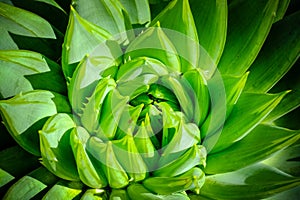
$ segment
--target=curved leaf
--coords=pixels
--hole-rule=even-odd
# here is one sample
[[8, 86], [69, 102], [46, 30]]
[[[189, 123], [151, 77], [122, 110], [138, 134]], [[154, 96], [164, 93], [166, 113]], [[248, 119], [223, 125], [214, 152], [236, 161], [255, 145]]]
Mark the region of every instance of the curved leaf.
[[80, 195], [82, 191], [83, 187], [83, 184], [80, 182], [69, 182], [62, 180], [57, 183], [43, 196], [43, 200], [62, 199], [73, 199]]
[[82, 127], [76, 127], [71, 133], [71, 137], [70, 135], [71, 141], [71, 145], [77, 166], [77, 168], [79, 175], [80, 179], [82, 182], [90, 187], [95, 188], [102, 188], [106, 186], [107, 184], [106, 178], [103, 172], [101, 171], [100, 166], [95, 165], [91, 160], [88, 155], [86, 149], [86, 145], [87, 141], [90, 136], [90, 134]]
[[236, 0], [229, 4], [228, 19], [228, 32], [225, 46], [218, 68], [222, 74], [239, 75], [243, 75], [250, 66], [255, 59], [261, 48], [266, 38], [273, 23], [275, 18], [275, 14], [278, 6], [278, 0], [257, 0], [253, 1], [243, 0]]
[[50, 24], [45, 20], [37, 15], [27, 11], [7, 4], [0, 2], [0, 21], [1, 27], [2, 27], [7, 31], [20, 35], [35, 37], [48, 38], [56, 39], [56, 37]]
[[257, 58], [250, 68], [251, 73], [250, 74], [246, 85], [245, 90], [249, 92], [266, 92], [272, 88], [284, 75], [284, 74], [288, 72], [293, 65], [300, 56], [300, 31], [298, 27], [300, 23], [300, 11], [285, 18], [273, 26], [269, 35], [264, 45]]
[[79, 178], [73, 153], [71, 148], [70, 141], [70, 134], [71, 130], [76, 126], [73, 121], [69, 115], [62, 113], [58, 113], [47, 120], [43, 127], [39, 132], [41, 147], [42, 164], [55, 175], [66, 180], [70, 180], [75, 181], [79, 180]]
[[213, 199], [222, 199], [226, 200], [239, 199], [262, 199], [296, 186], [300, 184], [299, 178], [295, 178], [288, 175], [274, 168], [261, 164], [258, 164], [233, 172], [209, 176], [206, 176], [205, 183], [201, 189], [200, 194], [206, 197]]
[[180, 57], [181, 62], [182, 66], [182, 71], [184, 72], [191, 68], [196, 68], [198, 65], [199, 54], [199, 50], [197, 30], [194, 21], [193, 17], [188, 0], [174, 0], [169, 3], [152, 21], [149, 26], [156, 26], [158, 22], [163, 29], [165, 33], [175, 47], [177, 52]]
[[56, 177], [45, 168], [41, 167], [21, 178], [15, 183], [11, 186], [3, 198], [4, 199], [19, 199], [20, 197], [24, 199], [30, 199], [34, 197], [40, 192], [44, 190], [49, 186], [53, 185], [57, 180], [57, 177]]
[[73, 0], [72, 4], [78, 13], [86, 20], [107, 31], [114, 36], [116, 40], [120, 43], [128, 42], [127, 34], [130, 32], [126, 32], [127, 28], [126, 15], [124, 12], [125, 11], [120, 1], [100, 0], [91, 0], [87, 4], [85, 0]]
[[60, 70], [60, 66], [41, 55], [41, 54], [29, 51], [23, 50], [10, 50], [8, 51], [0, 51], [0, 74], [2, 78], [0, 81], [0, 93], [3, 98], [7, 98], [13, 96], [22, 92], [26, 92], [30, 91], [34, 89], [48, 89], [51, 91], [56, 91], [62, 93], [66, 93], [66, 88], [64, 79], [61, 75]]
[[[57, 113], [57, 109], [55, 104], [52, 100], [55, 96], [51, 92], [45, 91], [35, 91], [37, 90], [17, 95], [11, 99], [5, 100], [0, 100], [0, 111], [6, 127], [15, 140], [26, 150], [35, 155], [40, 155], [39, 145], [39, 141], [37, 131], [41, 129], [42, 126], [45, 121], [45, 119]], [[19, 114], [22, 113], [22, 115]]]
[[199, 37], [200, 49], [199, 67], [205, 71], [206, 76], [210, 78], [213, 74], [221, 57], [225, 44], [226, 39], [227, 27], [227, 0], [190, 0], [191, 8], [197, 29], [198, 37]]
[[283, 92], [278, 94], [263, 94], [247, 93], [243, 93], [237, 103], [234, 107], [231, 114], [227, 120], [223, 127], [210, 137], [206, 138], [203, 144], [208, 150], [209, 154], [218, 152], [228, 147], [234, 143], [240, 140], [244, 137], [260, 123], [278, 104], [280, 102], [287, 92]]
[[267, 125], [259, 125], [254, 129], [245, 137], [228, 148], [222, 151], [218, 152], [214, 154], [210, 154], [207, 159], [207, 166], [204, 171], [209, 174], [216, 174], [228, 172], [236, 170], [250, 165], [258, 162], [267, 158], [274, 153], [278, 151], [287, 147], [297, 141], [300, 137], [300, 131], [293, 131], [286, 129], [271, 126]]
[[71, 7], [71, 9], [69, 17], [69, 21], [64, 41], [62, 52], [62, 66], [65, 77], [72, 77], [74, 71], [79, 61], [86, 55], [90, 53], [100, 44], [111, 37], [111, 36], [108, 32], [101, 28], [92, 24], [79, 16], [77, 12]]
[[147, 0], [120, 0], [120, 1], [125, 8], [129, 16], [130, 20], [131, 23], [134, 24], [146, 24], [144, 23], [151, 21], [149, 4]]

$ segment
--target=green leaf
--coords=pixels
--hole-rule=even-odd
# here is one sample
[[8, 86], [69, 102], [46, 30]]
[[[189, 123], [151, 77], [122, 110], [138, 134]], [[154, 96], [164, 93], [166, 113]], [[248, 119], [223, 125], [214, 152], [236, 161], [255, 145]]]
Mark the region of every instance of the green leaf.
[[2, 79], [0, 81], [0, 91], [3, 98], [11, 97], [19, 93], [29, 91], [33, 89], [30, 83], [23, 75], [27, 75], [46, 72], [50, 71], [49, 67], [46, 62], [42, 55], [37, 53], [28, 51], [20, 50], [13, 50], [9, 51], [0, 51], [0, 71]]
[[211, 77], [215, 70], [222, 54], [225, 45], [227, 29], [227, 4], [226, 0], [190, 0], [191, 8], [197, 29], [199, 39], [200, 47], [200, 52], [199, 67], [205, 71], [207, 77]]
[[151, 171], [156, 167], [159, 156], [158, 152], [155, 147], [151, 139], [154, 135], [154, 133], [150, 123], [150, 119], [148, 114], [146, 114], [145, 119], [138, 128], [137, 132], [134, 136], [134, 141], [137, 149], [147, 166], [150, 172]]
[[124, 189], [112, 189], [111, 193], [110, 194], [110, 199], [116, 199], [127, 200], [131, 200], [128, 195], [126, 190]]
[[37, 157], [30, 154], [19, 146], [13, 146], [0, 151], [0, 169], [5, 171], [15, 178], [18, 178], [40, 166], [40, 164]]
[[122, 188], [129, 184], [129, 180], [127, 174], [124, 170], [123, 168], [118, 161], [115, 153], [113, 150], [113, 145], [111, 141], [105, 143], [101, 140], [95, 137], [91, 137], [88, 141], [87, 146], [87, 151], [96, 159], [100, 165], [101, 163], [101, 168], [104, 172], [108, 181], [110, 187], [113, 188]]
[[68, 87], [68, 94], [73, 110], [78, 114], [82, 113], [82, 110], [84, 106], [84, 103], [87, 103], [87, 99], [92, 95], [99, 81], [103, 78], [108, 76], [113, 78], [116, 72], [117, 68], [121, 61], [120, 56], [121, 58], [122, 52], [120, 46], [115, 42], [111, 41], [107, 41], [98, 45], [91, 55], [86, 56], [79, 64], [75, 71]]
[[145, 24], [145, 23], [150, 21], [151, 20], [149, 4], [147, 0], [120, 0], [121, 3], [124, 7], [129, 15], [130, 21], [133, 24]]
[[0, 168], [0, 187], [1, 187], [12, 181], [14, 178], [15, 177], [11, 175], [11, 174], [4, 170]]
[[190, 86], [193, 90], [194, 95], [190, 95], [195, 105], [194, 108], [194, 113], [193, 120], [200, 128], [204, 121], [207, 116], [209, 109], [210, 105], [209, 98], [210, 98], [206, 80], [202, 74], [199, 70], [195, 69], [196, 70], [191, 70], [183, 74], [184, 81], [187, 81], [190, 85]]
[[[114, 79], [108, 78], [104, 78], [100, 80], [99, 81], [93, 93], [90, 97], [85, 97], [88, 101], [82, 109], [83, 109], [82, 114], [80, 118], [82, 125], [90, 132], [96, 131], [98, 129], [101, 116], [102, 107], [104, 103], [104, 100], [110, 91], [114, 89], [116, 85]], [[103, 112], [107, 112], [104, 109]]]
[[299, 167], [300, 167], [299, 157], [300, 147], [299, 140], [297, 145], [297, 143], [296, 143], [282, 150], [271, 156], [271, 157], [264, 161], [262, 162], [264, 163], [271, 166], [275, 167], [280, 170], [291, 175], [296, 177], [300, 177]]
[[284, 173], [274, 168], [262, 164], [258, 164], [233, 172], [208, 176], [206, 176], [205, 184], [204, 184], [200, 191], [200, 194], [206, 197], [213, 199], [231, 199], [262, 199], [273, 195], [280, 192], [296, 186], [300, 184], [299, 178], [295, 178]]
[[175, 47], [181, 60], [182, 67], [182, 71], [186, 71], [191, 68], [196, 68], [198, 65], [199, 53], [198, 38], [196, 26], [195, 26], [193, 17], [188, 0], [174, 0], [169, 3], [152, 21], [150, 26], [155, 26], [158, 22], [168, 37]]
[[196, 167], [195, 167], [186, 172], [185, 173], [175, 177], [150, 177], [144, 180], [143, 182], [143, 186], [150, 191], [154, 193], [166, 195], [187, 190], [195, 190], [197, 194], [204, 183], [205, 175], [202, 170]]
[[3, 98], [7, 98], [13, 96], [22, 92], [26, 92], [30, 91], [34, 89], [48, 89], [52, 91], [57, 91], [62, 93], [66, 91], [65, 84], [63, 78], [59, 76], [60, 72], [60, 67], [55, 63], [47, 59], [39, 53], [23, 50], [10, 50], [8, 51], [0, 51], [0, 74], [2, 78], [0, 81], [0, 92]]
[[56, 39], [56, 37], [50, 24], [45, 20], [37, 15], [25, 10], [0, 2], [0, 20], [1, 28], [2, 26], [5, 30], [15, 34], [34, 37], [49, 38]]
[[[38, 133], [46, 119], [47, 118], [57, 113], [57, 109], [55, 104], [52, 100], [55, 96], [51, 92], [34, 90], [26, 93], [17, 95], [11, 99], [5, 100], [0, 100], [0, 111], [6, 127], [12, 136], [18, 143], [21, 146], [26, 150], [33, 154], [38, 156], [40, 155]], [[22, 115], [19, 114], [22, 113]]]
[[146, 177], [148, 170], [146, 165], [138, 151], [138, 150], [135, 144], [133, 136], [128, 133], [126, 133], [128, 134], [121, 139], [112, 141], [114, 153], [116, 154], [116, 157], [120, 164], [128, 174], [132, 181], [137, 182], [142, 180]]
[[201, 165], [205, 166], [206, 164], [205, 159], [206, 161], [206, 150], [203, 146], [194, 144], [192, 147], [185, 152], [181, 154], [179, 154], [177, 158], [169, 162], [163, 161], [170, 155], [162, 156], [158, 163], [158, 169], [153, 172], [153, 175], [156, 176], [166, 177], [169, 176], [171, 177], [179, 175], [187, 171], [196, 166]]
[[0, 31], [1, 35], [0, 40], [0, 49], [3, 50], [17, 50], [18, 48], [17, 44], [14, 41], [11, 37], [9, 33], [10, 32], [7, 32], [5, 28], [1, 27], [0, 26]]
[[245, 90], [251, 92], [266, 92], [272, 88], [290, 69], [299, 57], [300, 53], [300, 32], [299, 28], [297, 28], [300, 22], [300, 11], [285, 18], [273, 26], [269, 35], [263, 47], [254, 63], [251, 65], [250, 70], [251, 72], [248, 79]]
[[83, 0], [73, 0], [72, 4], [78, 13], [86, 20], [107, 31], [114, 36], [116, 40], [120, 43], [128, 42], [127, 34], [130, 32], [126, 32], [126, 26], [128, 22], [126, 22], [126, 15], [124, 12], [125, 10], [120, 1], [97, 0], [92, 0], [87, 3]]
[[78, 63], [85, 55], [90, 53], [100, 44], [111, 37], [111, 36], [108, 32], [101, 28], [92, 24], [79, 16], [77, 12], [71, 7], [71, 9], [69, 17], [69, 21], [66, 33], [62, 51], [62, 66], [65, 77], [72, 77], [74, 71]]
[[128, 47], [124, 56], [125, 61], [127, 62], [134, 59], [141, 57], [148, 57], [156, 59], [163, 63], [170, 71], [180, 71], [181, 69], [180, 60], [174, 45], [170, 40], [164, 31], [159, 25], [159, 22], [156, 27], [150, 27], [144, 32], [137, 37]]
[[81, 194], [83, 188], [83, 184], [80, 182], [69, 182], [62, 180], [57, 183], [47, 192], [43, 198], [43, 200], [62, 199], [73, 199], [77, 197]]
[[161, 195], [155, 194], [146, 189], [142, 184], [134, 183], [136, 184], [132, 184], [127, 188], [127, 192], [130, 198], [133, 199], [153, 200], [189, 200], [188, 196], [186, 194], [182, 193], [175, 193], [168, 195]]
[[248, 73], [247, 73], [242, 76], [238, 77], [229, 75], [223, 75], [222, 77], [217, 75], [213, 76], [208, 82], [207, 86], [209, 91], [211, 103], [211, 110], [208, 114], [206, 119], [201, 127], [201, 137], [203, 138], [212, 134], [216, 132], [220, 128], [222, 127], [224, 122], [230, 115], [242, 92], [245, 85], [247, 79]]
[[209, 153], [215, 153], [220, 151], [226, 148], [245, 137], [248, 133], [252, 130], [275, 108], [285, 95], [288, 92], [284, 92], [277, 94], [263, 94], [247, 93], [243, 93], [237, 103], [234, 107], [231, 114], [225, 123], [223, 128], [219, 130], [211, 136], [205, 139], [203, 145], [207, 148]]
[[57, 8], [63, 12], [66, 13], [63, 9], [63, 8], [60, 7], [59, 4], [58, 4], [53, 0], [35, 0], [33, 1], [37, 1], [45, 3], [53, 6]]
[[102, 188], [106, 186], [107, 184], [106, 178], [104, 174], [101, 170], [99, 166], [92, 162], [87, 153], [86, 148], [86, 144], [90, 136], [90, 134], [82, 127], [78, 127], [72, 131], [70, 136], [71, 140], [71, 145], [75, 159], [77, 167], [77, 170], [79, 174], [80, 180], [86, 185], [93, 188]]
[[56, 177], [45, 168], [41, 167], [28, 174], [20, 179], [10, 187], [3, 198], [4, 199], [20, 199], [18, 198], [26, 199], [30, 199], [34, 197], [40, 192], [44, 190], [49, 186], [53, 185], [57, 180], [57, 177]]
[[73, 153], [71, 148], [70, 141], [70, 134], [75, 125], [71, 117], [64, 113], [59, 113], [49, 118], [42, 128], [39, 132], [41, 146], [42, 164], [55, 175], [66, 180], [70, 180], [75, 181], [79, 180], [79, 178]]
[[279, 0], [278, 8], [276, 13], [276, 17], [275, 18], [274, 23], [281, 20], [284, 16], [289, 6], [290, 2], [290, 0], [281, 0], [280, 2]]
[[209, 154], [207, 161], [207, 166], [204, 171], [208, 174], [216, 174], [234, 171], [252, 164], [265, 159], [274, 153], [278, 151], [287, 147], [297, 141], [300, 137], [300, 131], [293, 131], [286, 129], [271, 126], [267, 125], [259, 125], [254, 129], [245, 137], [241, 140], [233, 144], [233, 145], [222, 151], [214, 154]]
[[120, 94], [117, 90], [111, 90], [105, 98], [102, 109], [105, 111], [101, 113], [100, 123], [99, 121], [99, 127], [96, 131], [96, 135], [102, 139], [105, 140], [110, 140], [114, 138], [118, 127], [119, 122], [126, 105], [128, 101], [128, 97], [125, 97], [121, 95]]
[[81, 200], [108, 200], [108, 196], [106, 190], [102, 189], [87, 189], [83, 195], [82, 194]]
[[241, 75], [247, 70], [255, 59], [261, 48], [268, 34], [273, 23], [275, 18], [275, 14], [278, 6], [278, 0], [257, 0], [253, 1], [243, 0], [236, 0], [229, 4], [228, 19], [228, 30], [226, 42], [225, 46], [218, 68], [222, 74]]

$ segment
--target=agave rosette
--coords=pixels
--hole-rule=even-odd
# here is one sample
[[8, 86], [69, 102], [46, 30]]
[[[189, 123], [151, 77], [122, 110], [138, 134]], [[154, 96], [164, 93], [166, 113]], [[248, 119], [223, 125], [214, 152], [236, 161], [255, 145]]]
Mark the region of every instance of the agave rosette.
[[[229, 1], [175, 0], [168, 2], [140, 0], [118, 1], [93, 0], [87, 1], [75, 0], [68, 10], [69, 4], [59, 4], [54, 1], [29, 1], [28, 5], [18, 1], [0, 3], [0, 21], [4, 39], [0, 39], [0, 77], [0, 109], [5, 128], [1, 126], [1, 137], [6, 144], [0, 154], [0, 186], [5, 199], [31, 198], [88, 199], [238, 199], [295, 197], [300, 185], [299, 170], [299, 126], [294, 119], [299, 112], [299, 82], [293, 76], [300, 49], [299, 10], [288, 9], [289, 1], [269, 0], [256, 1], [238, 0]], [[53, 18], [44, 15], [40, 10], [52, 8]], [[14, 144], [6, 134], [6, 130], [25, 151]], [[54, 16], [64, 16], [58, 21]]]

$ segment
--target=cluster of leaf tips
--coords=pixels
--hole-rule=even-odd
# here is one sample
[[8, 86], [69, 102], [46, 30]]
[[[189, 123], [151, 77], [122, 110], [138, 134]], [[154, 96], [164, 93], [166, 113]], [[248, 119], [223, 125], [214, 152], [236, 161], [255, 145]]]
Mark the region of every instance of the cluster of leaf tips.
[[6, 199], [176, 199], [290, 199], [298, 196], [300, 183], [299, 140], [300, 136], [298, 119], [300, 102], [298, 58], [300, 54], [300, 11], [296, 1], [282, 0], [174, 0], [117, 0], [76, 0], [63, 2], [51, 0], [0, 0], [0, 110], [2, 122], [0, 140], [0, 193]]

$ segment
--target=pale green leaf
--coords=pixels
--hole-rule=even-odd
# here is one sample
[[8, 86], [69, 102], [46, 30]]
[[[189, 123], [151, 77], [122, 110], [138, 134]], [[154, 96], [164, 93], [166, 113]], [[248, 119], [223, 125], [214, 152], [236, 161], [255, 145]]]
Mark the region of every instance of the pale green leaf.
[[4, 170], [0, 168], [0, 187], [1, 187], [12, 181], [14, 178], [15, 177], [11, 175], [11, 174]]
[[204, 184], [200, 191], [200, 194], [206, 197], [213, 199], [233, 200], [234, 199], [262, 199], [296, 186], [300, 184], [299, 178], [295, 178], [284, 173], [277, 169], [262, 164], [258, 164], [233, 172], [208, 176], [206, 176], [205, 184]]
[[122, 54], [120, 46], [115, 42], [111, 41], [107, 41], [107, 42], [99, 44], [95, 49], [90, 55], [85, 57], [79, 64], [75, 71], [68, 87], [68, 96], [74, 111], [79, 114], [81, 113], [85, 103], [87, 103], [87, 98], [91, 97], [97, 85], [98, 81], [107, 76], [113, 78], [118, 66], [121, 62], [120, 58]]
[[287, 147], [297, 141], [300, 137], [300, 131], [293, 131], [286, 129], [271, 126], [267, 125], [259, 125], [254, 129], [245, 137], [228, 148], [224, 150], [208, 156], [207, 162], [207, 166], [204, 171], [209, 174], [216, 174], [234, 171], [258, 162], [267, 158], [274, 153], [278, 151]]
[[55, 96], [51, 92], [45, 91], [39, 91], [35, 90], [27, 93], [17, 95], [11, 99], [5, 100], [0, 100], [0, 111], [6, 127], [15, 140], [19, 143], [18, 144], [31, 153], [35, 155], [40, 155], [39, 148], [39, 141], [37, 132], [42, 126], [45, 121], [45, 119], [57, 113], [57, 109], [55, 104], [52, 100]]
[[63, 71], [66, 77], [72, 77], [74, 71], [79, 61], [86, 55], [90, 53], [100, 44], [111, 37], [109, 33], [103, 29], [97, 26], [92, 24], [84, 19], [71, 7], [71, 9], [69, 17], [69, 21], [64, 41], [62, 52], [62, 65]]
[[174, 0], [169, 3], [151, 22], [150, 26], [156, 26], [158, 22], [163, 29], [165, 33], [175, 47], [177, 52], [180, 57], [182, 68], [180, 69], [184, 72], [191, 68], [195, 68], [198, 66], [199, 52], [199, 48], [197, 30], [194, 21], [193, 17], [188, 0]]
[[180, 60], [178, 56], [177, 52], [174, 46], [162, 28], [158, 26], [159, 27], [151, 27], [137, 37], [128, 47], [125, 54], [124, 58], [126, 62], [139, 57], [148, 57], [156, 59], [163, 63], [171, 71], [181, 71]]
[[243, 93], [234, 107], [231, 114], [227, 119], [223, 127], [210, 137], [206, 138], [203, 144], [208, 150], [209, 153], [214, 153], [222, 150], [228, 147], [236, 142], [240, 140], [244, 137], [252, 130], [275, 108], [285, 95], [288, 92], [283, 92], [278, 94], [263, 94], [247, 93]]
[[101, 168], [104, 172], [105, 174], [110, 187], [113, 188], [122, 188], [128, 185], [129, 181], [127, 173], [125, 172], [123, 167], [121, 166], [116, 157], [117, 156], [113, 150], [113, 145], [111, 141], [105, 143], [101, 140], [95, 137], [91, 137], [88, 141], [87, 146], [87, 150], [95, 159], [101, 166]]
[[44, 190], [49, 186], [54, 184], [57, 180], [57, 177], [56, 177], [44, 167], [41, 167], [37, 169], [19, 179], [17, 182], [12, 185], [6, 193], [3, 199], [21, 199], [19, 198], [26, 199], [30, 199], [34, 197], [40, 192]]
[[125, 8], [129, 16], [131, 24], [144, 24], [150, 21], [151, 20], [149, 4], [147, 0], [120, 0], [120, 1]]
[[0, 31], [1, 35], [0, 40], [0, 49], [3, 50], [14, 50], [18, 49], [18, 46], [17, 45], [11, 37], [4, 27], [0, 27]]
[[70, 200], [75, 198], [82, 193], [83, 185], [81, 182], [69, 182], [62, 180], [57, 183], [44, 195], [42, 199], [44, 200], [63, 199]]
[[72, 150], [74, 155], [80, 179], [84, 184], [90, 187], [95, 188], [101, 188], [106, 186], [107, 182], [104, 174], [101, 170], [99, 166], [95, 165], [91, 160], [88, 155], [86, 149], [86, 145], [88, 138], [89, 140], [90, 134], [82, 127], [76, 127], [71, 133], [70, 137]]
[[[13, 96], [22, 92], [26, 92], [30, 91], [34, 89], [46, 89], [59, 92], [63, 94], [66, 90], [65, 82], [62, 76], [60, 66], [41, 55], [41, 54], [29, 51], [23, 50], [5, 50], [0, 52], [0, 74], [2, 78], [0, 81], [0, 93], [3, 98], [7, 98]], [[46, 78], [49, 81], [45, 81]]]
[[249, 78], [247, 82], [245, 90], [251, 92], [266, 92], [272, 88], [290, 69], [299, 57], [300, 55], [300, 30], [298, 27], [300, 23], [300, 11], [285, 18], [273, 26], [269, 35], [263, 47], [254, 63], [251, 65]]
[[88, 3], [84, 0], [73, 0], [72, 4], [81, 17], [90, 22], [107, 31], [114, 36], [116, 40], [120, 43], [128, 42], [127, 34], [128, 34], [126, 26], [127, 22], [126, 21], [126, 17], [124, 12], [124, 8], [120, 1], [100, 0], [92, 0]]
[[146, 165], [138, 151], [138, 150], [135, 144], [133, 136], [128, 133], [126, 133], [128, 134], [121, 139], [112, 141], [114, 153], [116, 154], [116, 157], [120, 164], [124, 169], [132, 180], [136, 182], [143, 180], [146, 177], [148, 170]]
[[[208, 80], [207, 85], [211, 103], [210, 107], [210, 111], [201, 128], [201, 137], [203, 138], [214, 133], [223, 126], [225, 119], [229, 117], [243, 90], [247, 79], [248, 74], [247, 73], [239, 77], [228, 75], [219, 76], [215, 74], [212, 78]], [[208, 102], [206, 105], [209, 106]]]
[[268, 34], [273, 23], [275, 18], [275, 14], [278, 6], [278, 0], [257, 0], [253, 1], [243, 0], [236, 0], [229, 4], [228, 17], [228, 30], [226, 42], [225, 46], [218, 68], [222, 74], [241, 75], [247, 70], [255, 59], [261, 48]]
[[299, 157], [300, 147], [299, 140], [297, 145], [297, 143], [290, 146], [284, 149], [283, 149], [270, 157], [270, 158], [262, 162], [266, 164], [277, 168], [284, 172], [296, 177], [300, 177], [300, 170], [299, 172], [300, 164]]
[[83, 195], [82, 194], [81, 200], [106, 200], [108, 199], [107, 194], [107, 192], [103, 189], [87, 189]]
[[49, 38], [56, 39], [56, 37], [53, 30], [51, 26], [46, 20], [42, 18], [37, 15], [25, 10], [0, 2], [0, 20], [1, 28], [2, 26], [5, 30], [15, 34], [34, 37]]
[[39, 132], [41, 147], [42, 164], [55, 175], [66, 180], [70, 180], [75, 181], [79, 180], [79, 178], [73, 153], [71, 148], [70, 141], [70, 132], [75, 126], [74, 122], [70, 116], [64, 113], [59, 113], [49, 118], [42, 128]]
[[199, 39], [200, 47], [200, 56], [199, 67], [206, 72], [206, 76], [211, 77], [215, 70], [222, 54], [225, 45], [227, 28], [227, 4], [226, 0], [190, 0], [191, 9], [193, 14], [198, 35]]

